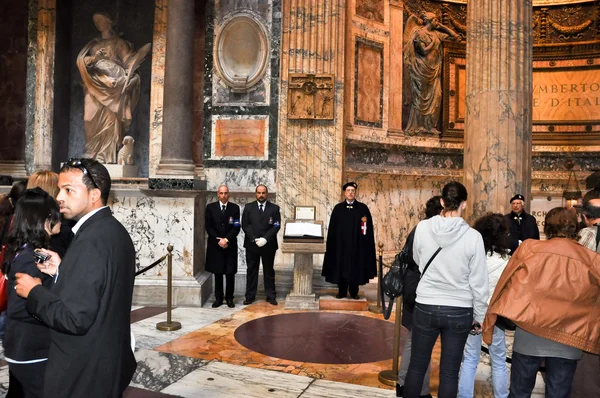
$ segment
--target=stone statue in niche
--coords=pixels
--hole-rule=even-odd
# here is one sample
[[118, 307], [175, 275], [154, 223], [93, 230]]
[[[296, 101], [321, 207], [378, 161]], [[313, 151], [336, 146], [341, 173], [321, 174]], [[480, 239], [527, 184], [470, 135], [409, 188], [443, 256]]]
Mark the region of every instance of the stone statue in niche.
[[442, 93], [442, 40], [457, 40], [460, 36], [451, 29], [441, 24], [435, 14], [428, 12], [423, 12], [419, 20], [414, 14], [406, 21], [403, 52], [404, 64], [410, 89], [405, 91], [405, 104], [409, 105], [409, 114], [408, 121], [404, 130], [407, 135], [428, 134], [441, 134], [437, 128], [440, 116]]
[[109, 15], [104, 13], [96, 13], [93, 17], [94, 24], [101, 33], [100, 37], [92, 39], [79, 53], [77, 57], [77, 66], [81, 76], [84, 88], [84, 126], [86, 142], [85, 147], [85, 157], [93, 158], [102, 163], [117, 163], [117, 147], [123, 140], [125, 133], [131, 125], [132, 116], [139, 99], [140, 91], [140, 78], [138, 68], [151, 48], [150, 42], [143, 46], [136, 52], [133, 48], [132, 44], [119, 37], [112, 29], [113, 22]]

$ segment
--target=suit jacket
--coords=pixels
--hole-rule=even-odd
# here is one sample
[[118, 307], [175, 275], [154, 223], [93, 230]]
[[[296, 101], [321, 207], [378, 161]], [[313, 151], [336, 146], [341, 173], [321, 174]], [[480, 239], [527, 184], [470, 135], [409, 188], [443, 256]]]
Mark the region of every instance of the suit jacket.
[[130, 315], [135, 267], [135, 250], [128, 232], [112, 215], [110, 209], [104, 208], [85, 221], [80, 227], [59, 267], [57, 279], [50, 290], [40, 285], [32, 289], [27, 299], [27, 310], [35, 317], [50, 327], [50, 349], [44, 384], [45, 397], [120, 397], [132, 378], [136, 364], [130, 345]]
[[[281, 218], [280, 207], [266, 200], [263, 213], [259, 209], [257, 200], [247, 204], [244, 208], [242, 220], [242, 228], [245, 234], [244, 246], [249, 252], [259, 253], [262, 251], [275, 251], [278, 249], [277, 234], [280, 229]], [[263, 237], [268, 241], [265, 246], [259, 248], [253, 240]]]
[[[207, 233], [207, 237], [206, 270], [213, 273], [222, 274], [233, 274], [237, 273], [237, 259], [238, 253], [237, 236], [240, 230], [240, 210], [239, 205], [229, 202], [224, 213], [221, 210], [221, 203], [218, 201], [207, 205], [205, 213], [205, 226]], [[224, 238], [228, 239], [228, 247], [224, 249], [218, 245], [218, 238]]]

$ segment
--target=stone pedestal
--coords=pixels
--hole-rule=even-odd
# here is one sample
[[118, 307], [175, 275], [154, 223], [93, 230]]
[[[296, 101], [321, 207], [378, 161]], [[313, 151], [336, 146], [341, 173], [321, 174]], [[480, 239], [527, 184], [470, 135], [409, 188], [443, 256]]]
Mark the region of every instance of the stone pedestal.
[[528, 208], [531, 184], [532, 124], [532, 0], [483, 0], [469, 3], [467, 23], [466, 109], [464, 153], [464, 178], [469, 197], [468, 219], [472, 220], [488, 212], [506, 213], [509, 208], [509, 199], [518, 192], [526, 197], [525, 204]]
[[104, 164], [110, 175], [111, 179], [132, 178], [137, 178], [138, 166], [130, 165], [108, 164]]
[[285, 309], [319, 310], [319, 301], [312, 289], [313, 277], [313, 254], [325, 253], [325, 243], [296, 243], [284, 242], [282, 245], [282, 253], [294, 253], [294, 275], [293, 290], [286, 298]]

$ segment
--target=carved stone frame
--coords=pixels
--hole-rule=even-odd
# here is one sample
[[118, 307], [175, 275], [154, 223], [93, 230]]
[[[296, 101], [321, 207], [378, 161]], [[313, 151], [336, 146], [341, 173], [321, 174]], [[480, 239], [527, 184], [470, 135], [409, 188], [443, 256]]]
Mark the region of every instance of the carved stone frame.
[[[223, 80], [223, 82], [235, 92], [246, 92], [260, 81], [264, 76], [269, 65], [270, 49], [270, 42], [268, 30], [262, 21], [255, 16], [247, 12], [235, 12], [224, 19], [224, 21], [216, 34], [213, 57], [216, 71]], [[227, 60], [223, 58], [224, 51], [224, 47], [228, 45], [227, 41], [228, 35], [238, 24], [246, 24], [253, 27], [258, 38], [262, 55], [258, 60], [258, 65], [255, 64], [255, 72], [246, 78], [233, 76], [227, 71], [228, 67]]]

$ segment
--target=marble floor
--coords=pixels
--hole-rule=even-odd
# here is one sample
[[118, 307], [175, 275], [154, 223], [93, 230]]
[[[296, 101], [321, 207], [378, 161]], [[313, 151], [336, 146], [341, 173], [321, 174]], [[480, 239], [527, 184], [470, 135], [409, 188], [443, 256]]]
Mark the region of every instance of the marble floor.
[[[281, 300], [277, 307], [258, 301], [248, 306], [211, 308], [209, 303], [202, 308], [174, 308], [171, 320], [181, 322], [182, 329], [165, 333], [156, 329], [156, 323], [167, 320], [165, 309], [153, 307], [132, 307], [132, 330], [135, 336], [138, 367], [131, 384], [124, 397], [258, 397], [349, 397], [353, 396], [376, 397], [395, 397], [394, 389], [379, 383], [377, 376], [380, 371], [392, 368], [391, 351], [393, 340], [393, 318], [386, 322], [380, 315], [369, 312], [325, 311], [321, 315], [300, 311], [285, 311]], [[344, 330], [357, 333], [362, 338], [344, 345], [332, 344], [332, 333], [326, 333], [330, 341], [315, 342], [298, 335], [305, 332], [320, 335], [315, 331], [329, 328], [333, 330]], [[476, 397], [491, 397], [489, 360], [484, 354], [477, 373]], [[293, 350], [280, 350], [278, 356], [270, 352], [261, 353], [254, 350], [262, 351], [260, 339], [252, 338], [256, 333]], [[437, 393], [440, 344], [435, 347], [432, 362], [432, 394]], [[360, 339], [380, 342], [371, 348], [391, 352], [383, 357], [369, 357], [369, 351], [357, 345]], [[0, 361], [0, 396], [5, 394], [8, 384], [8, 370], [5, 361]], [[543, 382], [539, 376], [534, 396], [543, 397]], [[244, 346], [236, 340], [236, 330], [245, 335]], [[253, 321], [260, 321], [247, 330], [239, 327]], [[277, 327], [273, 321], [278, 315], [283, 327]], [[291, 359], [280, 358], [291, 352], [296, 356]], [[354, 352], [359, 358], [353, 357], [347, 352]]]

